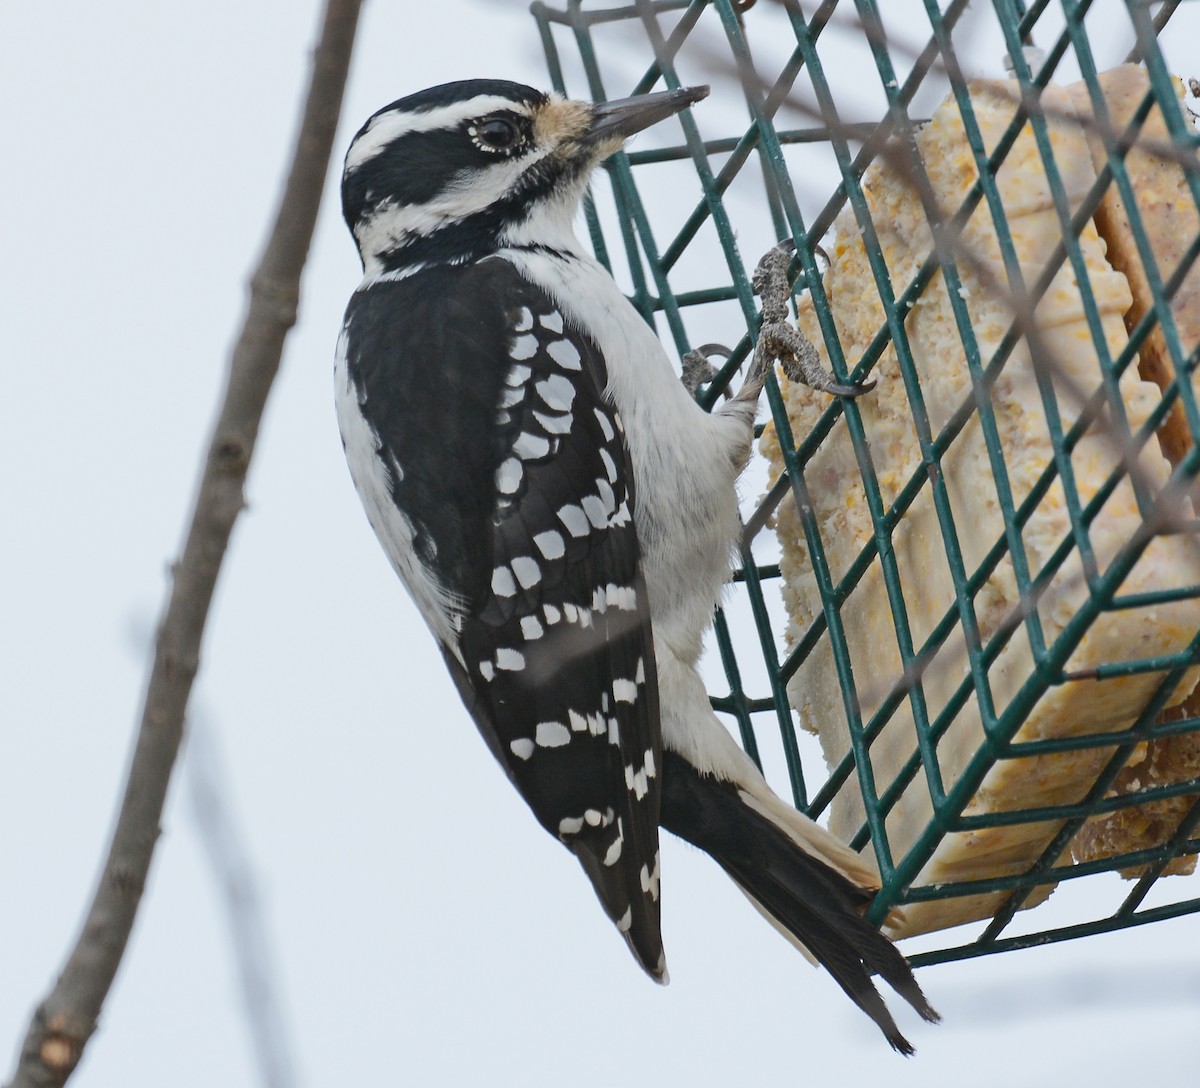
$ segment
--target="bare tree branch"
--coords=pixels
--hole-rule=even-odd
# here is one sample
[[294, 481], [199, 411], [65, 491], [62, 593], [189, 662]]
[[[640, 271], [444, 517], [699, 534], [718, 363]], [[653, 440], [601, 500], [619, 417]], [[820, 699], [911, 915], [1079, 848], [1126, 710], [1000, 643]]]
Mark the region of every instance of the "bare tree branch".
[[156, 649], [136, 744], [109, 853], [81, 932], [53, 989], [35, 1011], [9, 1088], [49, 1088], [63, 1085], [74, 1070], [91, 1035], [127, 945], [149, 869], [169, 780], [181, 742], [186, 708], [198, 666], [201, 640], [219, 571], [235, 521], [243, 505], [243, 489], [266, 399], [279, 365], [285, 338], [296, 318], [300, 277], [310, 244], [328, 165], [359, 15], [360, 0], [327, 0], [300, 128], [283, 196], [261, 260], [251, 279], [248, 311], [233, 351], [227, 387], [214, 429], [182, 557], [175, 566], [173, 586], [157, 636]]

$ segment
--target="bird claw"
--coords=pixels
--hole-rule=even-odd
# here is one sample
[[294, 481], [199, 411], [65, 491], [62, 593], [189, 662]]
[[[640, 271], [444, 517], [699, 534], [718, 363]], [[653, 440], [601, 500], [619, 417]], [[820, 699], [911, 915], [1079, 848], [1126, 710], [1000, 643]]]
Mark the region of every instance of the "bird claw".
[[853, 399], [865, 394], [875, 387], [876, 383], [874, 379], [861, 383], [852, 384], [839, 382], [832, 373], [822, 366], [814, 345], [791, 324], [770, 331], [769, 338], [760, 333], [760, 344], [767, 340], [767, 352], [777, 360], [788, 379], [834, 396]]
[[[713, 380], [718, 371], [709, 361], [709, 356], [717, 356], [727, 359], [733, 355], [732, 350], [720, 344], [709, 343], [687, 352], [682, 358], [682, 369], [681, 380], [694, 400], [702, 387]], [[725, 389], [725, 396], [729, 397], [729, 392]]]
[[876, 386], [875, 380], [851, 384], [839, 382], [833, 374], [822, 366], [814, 346], [788, 320], [788, 304], [790, 293], [787, 270], [796, 247], [792, 239], [784, 239], [773, 247], [760, 259], [752, 278], [753, 287], [762, 299], [762, 319], [755, 353], [754, 370], [761, 378], [771, 364], [777, 361], [789, 379], [838, 397], [855, 398], [868, 392]]
[[850, 384], [834, 382], [823, 387], [817, 387], [834, 396], [849, 399], [854, 399], [874, 389], [877, 384], [876, 380], [872, 379], [865, 382]]

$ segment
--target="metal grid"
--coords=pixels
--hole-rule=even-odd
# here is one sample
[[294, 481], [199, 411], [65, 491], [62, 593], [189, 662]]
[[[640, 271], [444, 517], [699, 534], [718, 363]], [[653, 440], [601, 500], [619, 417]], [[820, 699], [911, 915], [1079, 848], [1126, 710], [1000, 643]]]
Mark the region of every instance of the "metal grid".
[[[884, 498], [855, 403], [832, 400], [811, 433], [792, 436], [780, 388], [769, 380], [767, 398], [788, 471], [744, 512], [747, 530], [735, 593], [716, 623], [716, 643], [729, 689], [712, 702], [736, 724], [746, 749], [779, 784], [785, 774], [797, 806], [820, 818], [840, 790], [858, 788], [867, 815], [852, 845], [873, 850], [883, 885], [871, 911], [877, 922], [895, 905], [1002, 892], [997, 909], [971, 932], [950, 930], [909, 957], [915, 964], [945, 961], [1103, 932], [1200, 910], [1195, 879], [1159, 880], [1172, 861], [1200, 851], [1200, 799], [1191, 803], [1176, 830], [1158, 845], [1084, 863], [1071, 860], [1069, 844], [1087, 819], [1164, 799], [1200, 795], [1197, 778], [1112, 796], [1113, 781], [1145, 742], [1200, 732], [1200, 717], [1162, 714], [1190, 666], [1200, 663], [1200, 633], [1177, 654], [1102, 663], [1084, 678], [1069, 671], [1072, 654], [1102, 615], [1200, 597], [1200, 585], [1182, 584], [1134, 598], [1120, 592], [1127, 575], [1156, 537], [1197, 531], [1177, 514], [1200, 465], [1195, 445], [1179, 459], [1170, 483], [1156, 491], [1133, 477], [1144, 525], [1101, 570], [1090, 553], [1089, 531], [1129, 468], [1121, 465], [1087, 503], [1074, 487], [1072, 461], [1090, 424], [1106, 409], [1123, 420], [1117, 383], [1154, 327], [1162, 326], [1176, 375], [1191, 375], [1200, 348], [1178, 342], [1170, 303], [1200, 252], [1200, 236], [1192, 241], [1179, 267], [1160, 275], [1142, 230], [1124, 161], [1130, 139], [1155, 103], [1163, 104], [1173, 145], [1193, 157], [1200, 140], [1181, 115], [1157, 41], [1178, 4], [1166, 2], [1154, 15], [1144, 3], [996, 0], [968, 11], [967, 0], [882, 5], [868, 0], [827, 0], [816, 7], [793, 0], [647, 0], [619, 5], [567, 0], [566, 7], [532, 4], [556, 90], [598, 100], [706, 81], [715, 88], [699, 117], [682, 116], [683, 145], [634, 149], [610, 163], [611, 206], [601, 193], [586, 211], [593, 247], [643, 313], [682, 353], [704, 340], [740, 340], [701, 400], [710, 407], [751, 351], [759, 310], [746, 268], [779, 237], [796, 241], [796, 292], [809, 291], [834, 371], [842, 379], [865, 380], [886, 348], [896, 350], [923, 462], [893, 497]], [[1077, 277], [1103, 374], [1098, 392], [1072, 425], [1064, 425], [1054, 381], [1038, 381], [1054, 452], [1051, 464], [1019, 502], [1012, 496], [987, 392], [1028, 330], [1015, 321], [996, 351], [981, 357], [964, 300], [953, 306], [975, 397], [939, 428], [931, 425], [904, 322], [937, 273], [957, 299], [962, 254], [942, 246], [909, 282], [892, 284], [860, 180], [887, 140], [911, 141], [913, 129], [950, 93], [974, 146], [979, 177], [950, 231], [982, 204], [991, 211], [1010, 277], [1016, 265], [996, 181], [998, 167], [1028, 122], [1043, 158], [1063, 238], [1029, 296], [1038, 300], [1064, 262]], [[1049, 83], [1082, 78], [1097, 103], [1098, 29], [1127, 36], [1128, 58], [1145, 64], [1152, 90], [1082, 204], [1070, 205], [1055, 163], [1037, 92]], [[1109, 186], [1116, 186], [1130, 212], [1156, 303], [1115, 358], [1106, 351], [1078, 237]], [[805, 471], [821, 444], [840, 427], [853, 442], [875, 532], [854, 562], [834, 578], [809, 498]], [[861, 358], [843, 355], [823, 287], [821, 245], [847, 201], [862, 231], [887, 320]], [[1106, 759], [1087, 794], [1073, 803], [969, 815], [968, 804], [998, 761], [1088, 749], [1104, 751]], [[1043, 695], [1070, 682], [1154, 676], [1154, 691], [1141, 712], [1117, 731], [1028, 740], [1013, 738]], [[865, 717], [841, 613], [870, 564], [881, 564], [907, 679]], [[965, 563], [941, 466], [956, 439], [974, 419], [987, 436], [1005, 528], [981, 563]], [[919, 496], [933, 503], [953, 576], [955, 601], [932, 631], [914, 642], [904, 599], [921, 588], [905, 584], [890, 547], [897, 527]], [[1050, 821], [1058, 827], [1037, 859], [1013, 876], [924, 885], [918, 876], [947, 834]], [[837, 671], [852, 743], [846, 756], [830, 768], [796, 725], [786, 686], [804, 660], [824, 643]], [[788, 642], [778, 597], [779, 561], [769, 522], [778, 503], [796, 499], [823, 600], [822, 613]], [[1028, 98], [990, 158], [980, 141], [962, 65], [990, 48], [997, 77], [1004, 52]], [[1093, 896], [1068, 899], [1077, 916], [1021, 927], [1013, 922], [1036, 888], [1136, 866], [1145, 873], [1130, 885], [1107, 878], [1109, 905], [1097, 913]], [[1037, 503], [1056, 485], [1064, 494], [1072, 528], [1041, 571], [1025, 563], [1022, 534]], [[1047, 638], [1036, 605], [1051, 579], [1075, 557], [1088, 577], [1086, 599], [1057, 634]], [[962, 682], [946, 706], [925, 705], [921, 669], [955, 631], [964, 636], [968, 659]], [[1011, 562], [1025, 607], [996, 631], [981, 632], [973, 607], [981, 588], [1002, 561]], [[902, 703], [912, 711], [918, 741], [896, 780], [875, 782], [871, 747]], [[952, 781], [940, 774], [939, 744], [956, 712], [969, 700], [978, 703], [983, 726], [975, 752]], [[900, 849], [889, 841], [888, 812], [908, 783], [925, 780], [933, 814], [923, 831]], [[1030, 641], [1034, 666], [1015, 696], [999, 707], [991, 698], [989, 670], [1015, 634]], [[1200, 415], [1190, 379], [1168, 385], [1146, 424], [1124, 432], [1133, 450], [1156, 441], [1155, 430], [1178, 401], [1192, 436], [1200, 435]], [[1191, 168], [1187, 186], [1200, 207], [1200, 176]]]

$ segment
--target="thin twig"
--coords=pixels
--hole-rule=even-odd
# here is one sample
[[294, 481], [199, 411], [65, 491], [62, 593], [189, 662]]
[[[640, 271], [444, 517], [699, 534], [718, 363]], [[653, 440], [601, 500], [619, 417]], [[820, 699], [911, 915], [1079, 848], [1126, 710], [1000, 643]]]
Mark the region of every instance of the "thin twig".
[[298, 1082], [280, 1000], [277, 974], [272, 962], [269, 930], [260, 907], [254, 870], [243, 846], [231, 805], [217, 739], [211, 722], [192, 713], [184, 764], [190, 800], [199, 834], [211, 867], [215, 887], [228, 921], [231, 948], [241, 986], [245, 1024], [264, 1088], [290, 1088]]
[[301, 271], [306, 260], [330, 158], [360, 7], [360, 0], [327, 0], [296, 146], [276, 219], [259, 265], [251, 279], [248, 311], [232, 355], [228, 383], [215, 425], [182, 557], [175, 566], [173, 586], [160, 627], [138, 735], [112, 842], [82, 930], [53, 988], [34, 1012], [9, 1088], [55, 1088], [64, 1084], [79, 1063], [125, 951], [150, 866], [168, 784], [181, 741], [186, 708], [199, 661], [199, 649], [216, 581], [235, 520], [243, 506], [243, 488], [266, 399], [279, 365], [286, 334], [296, 319]]

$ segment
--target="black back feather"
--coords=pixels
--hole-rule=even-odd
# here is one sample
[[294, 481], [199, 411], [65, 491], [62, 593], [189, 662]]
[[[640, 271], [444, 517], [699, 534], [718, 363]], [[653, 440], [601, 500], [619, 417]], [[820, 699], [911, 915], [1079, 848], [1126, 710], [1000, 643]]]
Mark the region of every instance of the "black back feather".
[[656, 979], [664, 977], [657, 875], [661, 747], [656, 670], [634, 513], [633, 475], [615, 409], [604, 396], [607, 374], [595, 344], [565, 323], [553, 300], [503, 259], [491, 258], [474, 264], [433, 267], [399, 279], [370, 282], [354, 296], [347, 315], [347, 367], [398, 517], [426, 571], [457, 603], [457, 654], [444, 647], [446, 663], [485, 741], [542, 824], [575, 854], [641, 965]]

